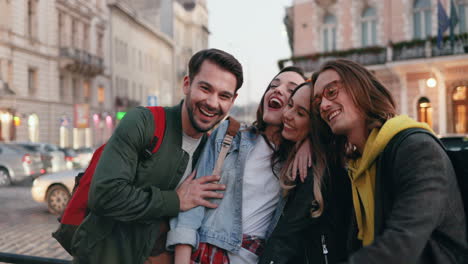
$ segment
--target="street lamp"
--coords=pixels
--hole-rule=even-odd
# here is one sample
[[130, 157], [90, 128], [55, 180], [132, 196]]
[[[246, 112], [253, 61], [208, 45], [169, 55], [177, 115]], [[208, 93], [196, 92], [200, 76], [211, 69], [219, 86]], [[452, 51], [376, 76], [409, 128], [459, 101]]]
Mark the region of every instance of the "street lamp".
[[427, 79], [426, 83], [428, 87], [433, 88], [437, 85], [437, 82], [435, 78], [431, 77], [432, 78]]

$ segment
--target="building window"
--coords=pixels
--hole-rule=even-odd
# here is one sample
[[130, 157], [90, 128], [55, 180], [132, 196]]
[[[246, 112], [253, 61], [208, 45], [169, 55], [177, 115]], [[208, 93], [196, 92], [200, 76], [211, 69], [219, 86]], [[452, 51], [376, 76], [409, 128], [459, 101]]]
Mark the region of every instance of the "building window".
[[121, 96], [120, 91], [120, 84], [119, 77], [116, 76], [114, 81], [115, 85], [116, 96], [119, 97]]
[[142, 102], [143, 100], [143, 96], [144, 98], [143, 93], [144, 93], [143, 90], [144, 90], [142, 85], [140, 83], [139, 90], [139, 101]]
[[139, 68], [141, 71], [143, 67], [142, 62], [142, 52], [141, 51], [137, 52], [139, 53]]
[[414, 38], [419, 39], [423, 39], [427, 37], [431, 36], [431, 29], [432, 25], [431, 20], [431, 4], [430, 0], [415, 0], [413, 8], [413, 32]]
[[90, 85], [89, 81], [84, 81], [83, 84], [83, 95], [86, 100], [88, 100], [90, 95]]
[[11, 28], [10, 27], [10, 1], [6, 0], [1, 0], [0, 3], [0, 28], [5, 29]]
[[117, 38], [115, 36], [114, 38], [114, 54], [115, 60], [118, 64], [119, 60], [119, 58], [118, 54], [119, 48], [118, 46], [119, 42]]
[[417, 104], [418, 110], [418, 121], [427, 123], [431, 128], [433, 123], [432, 120], [432, 107], [430, 102], [428, 98], [424, 97], [423, 97], [418, 100], [418, 106]]
[[323, 38], [323, 50], [324, 52], [335, 51], [336, 49], [336, 17], [333, 15], [329, 14], [324, 17], [324, 23], [322, 32]]
[[127, 66], [128, 62], [128, 45], [129, 44], [125, 43], [124, 42], [123, 47], [124, 51], [123, 49], [124, 62]]
[[372, 46], [377, 44], [377, 14], [376, 9], [372, 7], [369, 7], [364, 10], [362, 17], [361, 26], [361, 42], [363, 47], [368, 46]]
[[29, 95], [35, 95], [37, 91], [37, 70], [32, 68], [29, 68], [28, 71], [28, 91]]
[[64, 27], [64, 18], [63, 14], [59, 12], [58, 15], [58, 41], [59, 47], [63, 47], [64, 45], [64, 35], [62, 35]]
[[458, 19], [457, 29], [459, 34], [466, 33], [468, 32], [468, 27], [467, 23], [468, 17], [468, 0], [460, 0], [456, 3], [458, 3], [457, 8]]
[[130, 94], [129, 87], [129, 82], [126, 78], [124, 81], [124, 96], [125, 98], [129, 98]]
[[89, 25], [84, 24], [83, 27], [83, 48], [85, 51], [89, 51], [90, 47], [89, 30]]
[[77, 48], [78, 48], [78, 22], [74, 19], [72, 19], [72, 24], [71, 22], [72, 28], [72, 47]]
[[9, 83], [10, 89], [12, 89], [13, 83], [14, 72], [13, 69], [13, 63], [14, 62], [10, 61], [8, 63], [8, 77], [7, 82]]
[[103, 47], [104, 36], [103, 33], [99, 32], [98, 31], [97, 38], [97, 56], [101, 57], [102, 58], [104, 56]]
[[63, 99], [65, 95], [65, 79], [63, 75], [60, 75], [59, 78], [59, 95], [60, 99]]
[[454, 111], [454, 127], [456, 133], [468, 133], [468, 86], [459, 86], [454, 89], [452, 96]]
[[78, 80], [75, 78], [73, 78], [72, 81], [72, 88], [73, 102], [76, 103], [78, 102], [79, 93], [78, 86]]
[[104, 103], [105, 99], [105, 90], [103, 86], [99, 86], [97, 90], [97, 94], [98, 102], [100, 103]]
[[38, 12], [37, 11], [38, 4], [38, 0], [27, 0], [27, 33], [29, 37], [33, 38], [37, 38], [38, 21], [37, 16]]

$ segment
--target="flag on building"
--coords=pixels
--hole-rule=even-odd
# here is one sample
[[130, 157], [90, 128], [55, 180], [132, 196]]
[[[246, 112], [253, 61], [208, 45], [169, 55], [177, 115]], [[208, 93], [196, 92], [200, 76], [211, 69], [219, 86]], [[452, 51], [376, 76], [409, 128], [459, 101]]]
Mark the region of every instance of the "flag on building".
[[443, 35], [444, 33], [448, 28], [450, 24], [450, 21], [444, 8], [440, 1], [441, 0], [438, 0], [438, 6], [437, 10], [438, 24], [437, 44], [437, 46], [440, 50], [442, 43]]
[[454, 47], [454, 43], [455, 39], [454, 32], [455, 26], [457, 25], [458, 21], [458, 17], [455, 4], [453, 0], [451, 0], [450, 13], [450, 39], [452, 48]]

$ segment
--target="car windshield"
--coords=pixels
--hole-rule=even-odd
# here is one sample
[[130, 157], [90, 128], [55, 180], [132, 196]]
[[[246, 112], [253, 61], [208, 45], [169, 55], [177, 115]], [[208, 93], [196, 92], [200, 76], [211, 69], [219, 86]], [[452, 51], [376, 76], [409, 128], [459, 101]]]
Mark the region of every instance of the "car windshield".
[[60, 149], [66, 154], [64, 155], [71, 156], [75, 156], [78, 154], [74, 151], [76, 150], [70, 149]]
[[20, 146], [9, 144], [2, 144], [2, 146], [7, 148], [17, 153], [23, 153], [25, 152], [25, 148], [24, 148]]
[[29, 151], [39, 151], [39, 146], [34, 145], [20, 144], [18, 145]]

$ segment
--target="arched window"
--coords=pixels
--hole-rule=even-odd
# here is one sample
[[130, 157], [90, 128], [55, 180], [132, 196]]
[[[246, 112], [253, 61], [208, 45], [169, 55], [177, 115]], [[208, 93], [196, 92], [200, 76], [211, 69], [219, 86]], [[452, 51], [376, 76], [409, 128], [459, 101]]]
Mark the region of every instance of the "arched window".
[[415, 0], [413, 8], [413, 32], [414, 38], [423, 39], [431, 35], [431, 29], [432, 25], [431, 20], [431, 5], [430, 0]]
[[10, 141], [14, 139], [13, 134], [13, 115], [8, 111], [0, 111], [0, 141], [6, 141], [6, 142]]
[[372, 7], [369, 7], [364, 10], [361, 21], [361, 42], [363, 47], [368, 46], [376, 45], [377, 43], [377, 14], [376, 9]]
[[71, 138], [70, 131], [71, 121], [69, 117], [65, 115], [63, 115], [60, 119], [60, 126], [59, 130], [60, 140], [60, 147], [64, 148], [69, 147], [70, 147], [70, 136]]
[[29, 137], [29, 141], [34, 142], [39, 142], [39, 119], [37, 115], [35, 114], [30, 114], [28, 118], [28, 125]]
[[468, 86], [459, 86], [454, 89], [452, 96], [454, 112], [454, 128], [456, 133], [468, 133]]
[[423, 97], [418, 100], [418, 106], [417, 104], [418, 110], [418, 121], [427, 123], [431, 128], [432, 126], [432, 107], [430, 102], [428, 98], [424, 97]]
[[329, 14], [324, 17], [324, 23], [322, 32], [323, 38], [323, 51], [326, 52], [332, 51], [336, 50], [336, 22], [337, 24], [336, 17], [333, 15]]

